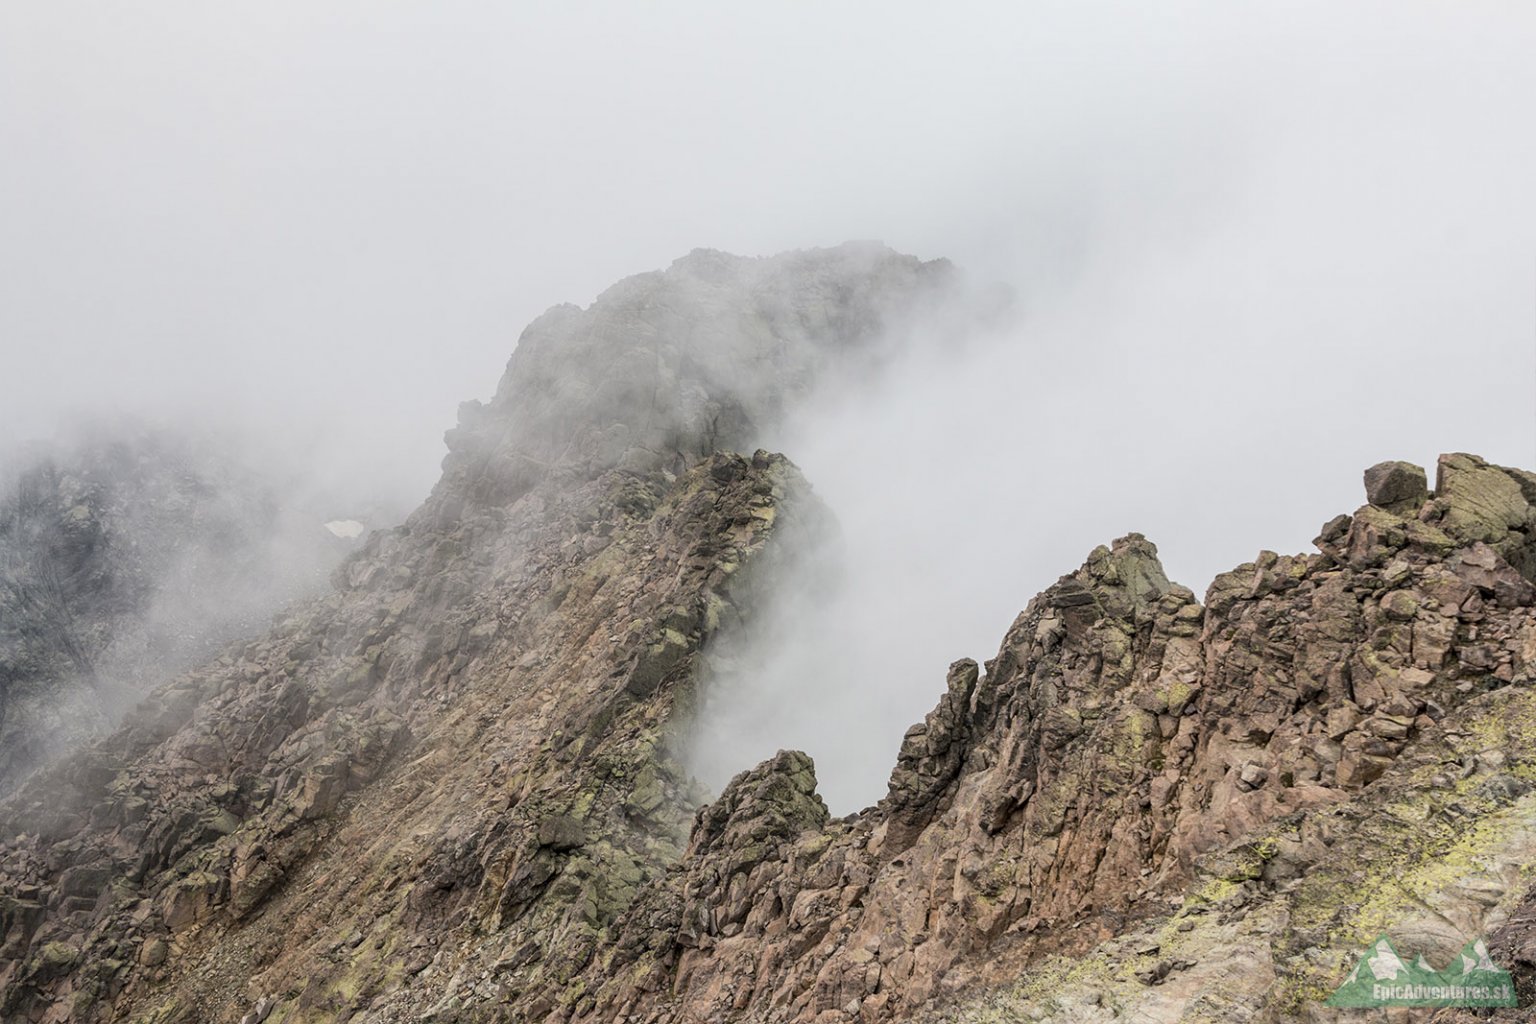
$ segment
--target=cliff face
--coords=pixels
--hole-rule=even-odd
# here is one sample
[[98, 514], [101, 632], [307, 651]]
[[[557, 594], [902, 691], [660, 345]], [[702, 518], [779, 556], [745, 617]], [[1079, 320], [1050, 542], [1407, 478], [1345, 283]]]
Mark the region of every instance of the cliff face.
[[1536, 658], [1536, 476], [1460, 455], [1442, 457], [1433, 493], [1415, 467], [1387, 463], [1366, 473], [1369, 505], [1326, 524], [1313, 555], [1263, 556], [1217, 579], [1204, 601], [1166, 579], [1151, 543], [1134, 534], [1098, 550], [1024, 609], [987, 665], [955, 663], [928, 718], [906, 732], [884, 801], [858, 816], [829, 818], [808, 756], [788, 751], [744, 772], [707, 804], [679, 765], [713, 639], [753, 612], [756, 594], [826, 522], [803, 480], [782, 456], [715, 450], [751, 442], [820, 380], [879, 361], [885, 325], [912, 315], [942, 287], [943, 269], [865, 247], [750, 262], [708, 253], [616, 287], [589, 310], [558, 309], [531, 327], [494, 401], [464, 410], [437, 492], [401, 529], [377, 534], [336, 573], [336, 589], [272, 631], [159, 690], [111, 738], [40, 776], [0, 808], [0, 1018], [41, 1021], [540, 1021], [1229, 1020], [1328, 1019], [1318, 1001], [1378, 931], [1442, 961], [1472, 933], [1496, 930], [1495, 947], [1531, 961], [1521, 881], [1536, 852], [1536, 705], [1527, 684]]

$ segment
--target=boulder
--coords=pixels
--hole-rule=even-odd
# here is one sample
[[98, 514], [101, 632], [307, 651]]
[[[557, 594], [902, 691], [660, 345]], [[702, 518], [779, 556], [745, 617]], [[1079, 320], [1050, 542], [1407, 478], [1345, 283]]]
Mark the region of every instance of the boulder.
[[1407, 510], [1415, 511], [1428, 499], [1427, 476], [1422, 467], [1404, 461], [1385, 461], [1369, 468], [1363, 473], [1368, 502], [1377, 507], [1397, 511]]

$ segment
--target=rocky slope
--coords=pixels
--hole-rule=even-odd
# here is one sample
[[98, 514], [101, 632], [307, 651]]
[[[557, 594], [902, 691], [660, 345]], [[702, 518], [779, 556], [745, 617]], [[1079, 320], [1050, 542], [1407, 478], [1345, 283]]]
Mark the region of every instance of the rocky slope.
[[1378, 931], [1440, 962], [1472, 933], [1490, 932], [1528, 986], [1534, 960], [1526, 870], [1536, 852], [1536, 700], [1528, 684], [1536, 654], [1536, 476], [1459, 454], [1441, 458], [1433, 493], [1416, 467], [1388, 463], [1366, 472], [1368, 505], [1326, 524], [1311, 555], [1263, 555], [1216, 580], [1204, 601], [1166, 579], [1151, 543], [1134, 534], [1099, 550], [1027, 606], [988, 663], [956, 662], [930, 715], [906, 733], [885, 800], [857, 816], [829, 818], [809, 757], [790, 751], [744, 771], [707, 804], [681, 769], [680, 751], [716, 639], [753, 614], [759, 596], [829, 524], [803, 480], [781, 455], [742, 454], [814, 384], [879, 362], [891, 341], [884, 327], [919, 314], [948, 288], [946, 269], [864, 246], [750, 262], [703, 252], [618, 286], [587, 310], [557, 309], [530, 328], [493, 402], [464, 408], [438, 490], [399, 530], [378, 533], [336, 573], [335, 591], [158, 691], [110, 738], [38, 777], [0, 808], [0, 1017], [6, 1020], [184, 1022], [1327, 1020], [1319, 1001]]
[[436, 492], [400, 529], [374, 534], [336, 576], [334, 592], [151, 696], [112, 737], [34, 779], [0, 810], [0, 1019], [237, 1021], [257, 1007], [282, 1019], [336, 1020], [373, 1004], [380, 1019], [414, 1019], [428, 1012], [481, 1014], [509, 999], [508, 977], [556, 990], [580, 970], [636, 890], [677, 861], [698, 798], [678, 767], [674, 734], [688, 714], [690, 684], [703, 643], [752, 601], [745, 579], [774, 571], [759, 554], [768, 535], [818, 529], [821, 516], [782, 457], [715, 454], [715, 445], [745, 446], [813, 386], [878, 362], [894, 331], [949, 285], [947, 269], [865, 245], [758, 261], [697, 252], [664, 272], [622, 282], [586, 311], [558, 308], [530, 327], [493, 402], [465, 406]]
[[323, 531], [319, 511], [304, 519], [278, 484], [213, 443], [182, 440], [140, 424], [120, 422], [88, 429], [77, 439], [26, 454], [0, 484], [0, 795], [10, 791], [28, 771], [110, 728], [124, 708], [171, 674], [209, 656], [223, 639], [263, 629], [267, 617], [285, 601], [314, 590], [351, 546]]

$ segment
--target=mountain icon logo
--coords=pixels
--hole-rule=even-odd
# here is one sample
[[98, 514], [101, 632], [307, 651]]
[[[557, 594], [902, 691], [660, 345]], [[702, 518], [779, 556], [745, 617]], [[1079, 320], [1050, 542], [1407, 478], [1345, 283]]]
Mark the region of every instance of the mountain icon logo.
[[1518, 1005], [1511, 976], [1492, 961], [1485, 940], [1478, 938], [1468, 943], [1444, 971], [1435, 971], [1422, 954], [1409, 963], [1400, 955], [1387, 935], [1383, 934], [1377, 938], [1360, 958], [1342, 984], [1326, 1000], [1327, 1005], [1335, 1007], [1385, 1007], [1394, 1006], [1443, 1007], [1505, 1007]]

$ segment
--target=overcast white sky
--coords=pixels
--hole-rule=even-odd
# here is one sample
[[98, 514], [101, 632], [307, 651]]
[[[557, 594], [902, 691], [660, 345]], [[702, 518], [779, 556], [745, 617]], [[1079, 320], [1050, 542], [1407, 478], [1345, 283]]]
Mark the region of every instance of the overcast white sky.
[[[936, 631], [922, 694], [936, 693], [949, 657], [986, 654], [1015, 610], [1098, 541], [1136, 527], [1160, 542], [1172, 573], [1196, 586], [1260, 548], [1303, 549], [1319, 522], [1360, 502], [1359, 470], [1375, 460], [1465, 449], [1536, 467], [1536, 9], [1525, 3], [518, 4], [327, 2], [90, 4], [15, 0], [0, 7], [0, 438], [40, 436], [83, 409], [231, 419], [284, 438], [319, 438], [319, 457], [338, 471], [419, 496], [430, 485], [457, 402], [490, 394], [523, 324], [556, 301], [587, 302], [612, 281], [703, 246], [755, 254], [868, 237], [1017, 286], [1029, 314], [1019, 331], [966, 363], [916, 375], [795, 454], [852, 523], [864, 502], [905, 500], [927, 534], [894, 537], [931, 579], [963, 566], [952, 596], [968, 626]], [[898, 442], [929, 453], [930, 472], [878, 459]], [[966, 503], [923, 499], [941, 485], [968, 495]]]

